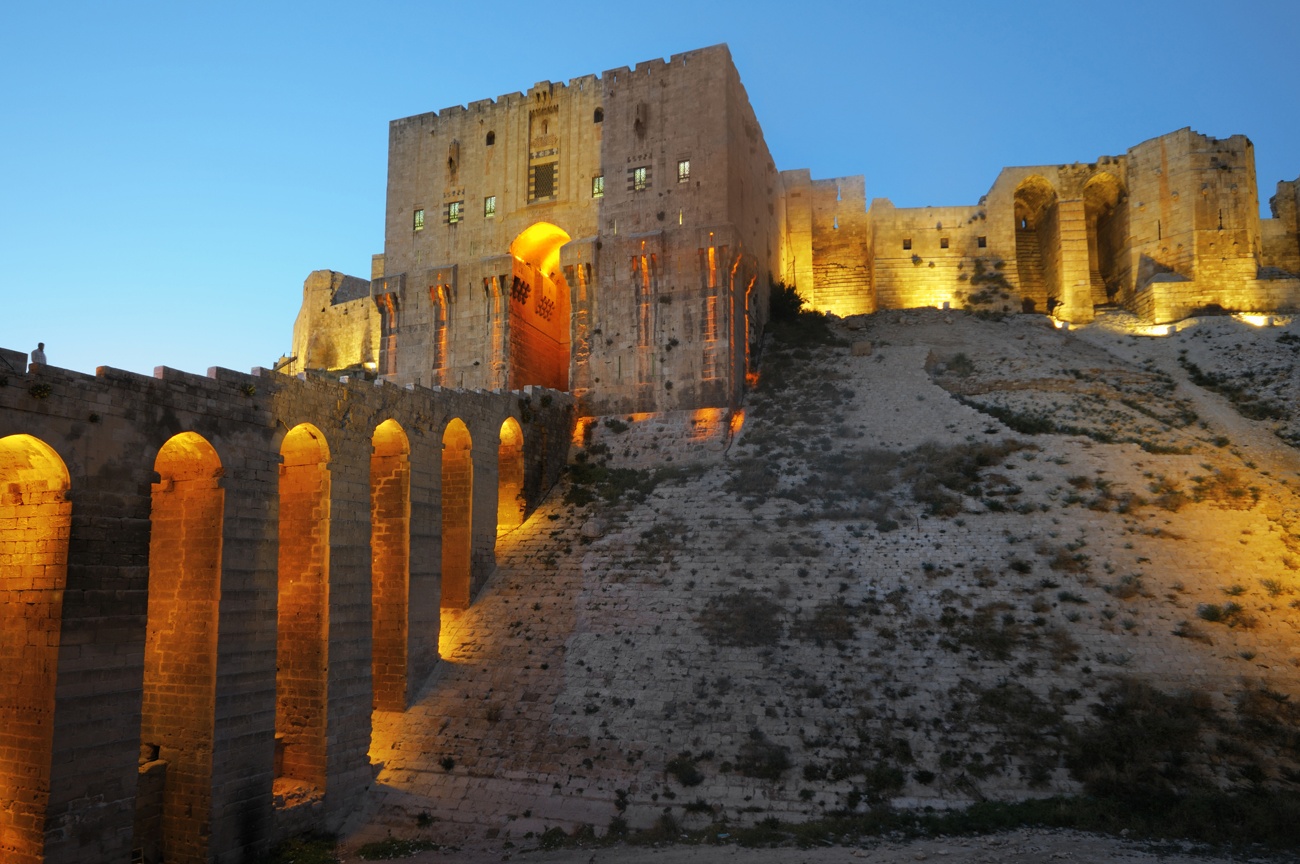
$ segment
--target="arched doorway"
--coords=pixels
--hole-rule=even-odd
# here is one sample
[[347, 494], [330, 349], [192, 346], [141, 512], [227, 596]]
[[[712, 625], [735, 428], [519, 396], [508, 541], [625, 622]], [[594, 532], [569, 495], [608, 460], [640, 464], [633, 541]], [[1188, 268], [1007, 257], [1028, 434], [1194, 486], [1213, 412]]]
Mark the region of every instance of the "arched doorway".
[[1022, 180], [1014, 194], [1015, 241], [1017, 272], [1022, 297], [1026, 300], [1025, 308], [1030, 311], [1049, 312], [1060, 303], [1060, 249], [1056, 191], [1046, 179], [1037, 174]]
[[372, 636], [373, 707], [378, 710], [401, 711], [406, 709], [409, 584], [410, 488], [409, 443], [404, 430], [396, 421], [389, 419], [380, 424], [374, 432], [370, 469], [371, 496]]
[[220, 595], [224, 493], [220, 486], [223, 465], [210, 443], [198, 434], [186, 431], [166, 441], [153, 464], [160, 481], [152, 485], [148, 605], [141, 732], [142, 766], [137, 806], [135, 847], [145, 860], [207, 861], [207, 840], [211, 832], [211, 789], [218, 610]]
[[497, 530], [498, 536], [508, 532], [522, 524], [525, 510], [524, 487], [523, 433], [518, 421], [508, 416], [501, 426], [498, 454], [498, 497]]
[[441, 608], [466, 609], [470, 603], [472, 544], [473, 465], [472, 458], [472, 441], [467, 426], [458, 418], [454, 418], [447, 425], [443, 438], [441, 477], [442, 531], [441, 545], [442, 549]]
[[1116, 302], [1126, 281], [1127, 268], [1123, 261], [1123, 253], [1127, 244], [1128, 227], [1127, 210], [1120, 206], [1124, 193], [1121, 183], [1115, 176], [1107, 172], [1100, 172], [1088, 180], [1083, 189], [1089, 258], [1089, 266], [1092, 304], [1098, 305]]
[[62, 597], [66, 582], [71, 506], [66, 495], [71, 483], [65, 463], [51, 447], [33, 436], [21, 434], [0, 438], [0, 859], [17, 864], [39, 864], [44, 858], [45, 815], [50, 791], [55, 694], [62, 615]]
[[276, 785], [279, 790], [322, 794], [325, 789], [327, 748], [326, 744], [329, 539], [330, 513], [329, 445], [320, 430], [309, 424], [300, 424], [288, 432], [281, 447], [282, 462], [279, 483], [279, 535], [276, 706]]
[[517, 236], [510, 246], [513, 272], [510, 293], [509, 316], [508, 364], [507, 387], [515, 391], [527, 385], [539, 385], [565, 391], [569, 389], [571, 337], [569, 289], [560, 264], [560, 248], [571, 239], [568, 234], [553, 224], [539, 221]]

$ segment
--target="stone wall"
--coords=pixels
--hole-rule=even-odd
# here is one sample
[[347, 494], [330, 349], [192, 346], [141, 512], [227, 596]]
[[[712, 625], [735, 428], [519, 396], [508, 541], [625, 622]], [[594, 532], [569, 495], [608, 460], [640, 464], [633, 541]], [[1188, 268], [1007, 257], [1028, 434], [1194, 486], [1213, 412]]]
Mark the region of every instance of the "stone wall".
[[[152, 378], [103, 367], [93, 377], [45, 365], [0, 375], [0, 556], [26, 581], [0, 598], [5, 627], [0, 657], [35, 649], [49, 654], [4, 664], [0, 705], [17, 707], [25, 722], [3, 722], [4, 753], [21, 747], [26, 763], [0, 759], [0, 785], [6, 800], [28, 803], [4, 815], [2, 858], [22, 862], [124, 862], [158, 849], [225, 862], [253, 861], [289, 825], [335, 831], [372, 780], [368, 752], [376, 679], [387, 709], [400, 709], [437, 662], [443, 512], [456, 505], [470, 514], [468, 594], [475, 595], [493, 571], [499, 494], [497, 469], [503, 424], [522, 440], [523, 480], [515, 467], [506, 494], [532, 508], [560, 474], [570, 438], [572, 400], [552, 391], [486, 393], [400, 387], [355, 378], [335, 380], [211, 369], [207, 378], [160, 367]], [[453, 506], [441, 481], [444, 429], [459, 422], [466, 430], [473, 485]], [[393, 622], [400, 636], [382, 645], [371, 638], [380, 621]], [[407, 477], [404, 503], [391, 504], [393, 478]], [[372, 573], [406, 584], [406, 592], [382, 587]], [[372, 644], [385, 653], [379, 676]]]

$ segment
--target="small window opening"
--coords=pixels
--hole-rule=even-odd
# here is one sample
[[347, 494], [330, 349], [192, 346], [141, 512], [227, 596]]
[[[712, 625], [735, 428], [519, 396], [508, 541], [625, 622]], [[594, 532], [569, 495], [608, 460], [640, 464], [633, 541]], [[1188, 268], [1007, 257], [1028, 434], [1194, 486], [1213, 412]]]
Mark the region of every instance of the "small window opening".
[[453, 202], [449, 202], [447, 206], [447, 224], [453, 224], [459, 223], [463, 217], [463, 201], [457, 201]]
[[604, 179], [603, 175], [597, 175], [592, 178], [592, 183], [591, 190], [592, 198], [603, 198], [605, 190], [604, 183]]
[[496, 214], [496, 196], [487, 196], [484, 200], [484, 218], [493, 218]]
[[424, 229], [425, 213], [424, 209], [415, 209], [413, 215], [413, 231], [420, 231]]
[[912, 250], [912, 238], [905, 238], [903, 241], [903, 250]]
[[632, 175], [632, 185], [634, 191], [642, 191], [646, 189], [648, 185], [648, 169], [645, 165], [633, 168]]
[[486, 133], [486, 138], [485, 140], [486, 146], [493, 146], [495, 143], [495, 131], [490, 131]]
[[949, 249], [949, 238], [940, 238], [940, 249]]
[[593, 113], [593, 123], [602, 123], [604, 118], [604, 113], [602, 107], [596, 107]]
[[679, 183], [684, 183], [689, 181], [690, 177], [690, 160], [680, 160], [677, 164], [677, 178]]
[[977, 236], [977, 248], [986, 248], [987, 244], [987, 240], [986, 236]]

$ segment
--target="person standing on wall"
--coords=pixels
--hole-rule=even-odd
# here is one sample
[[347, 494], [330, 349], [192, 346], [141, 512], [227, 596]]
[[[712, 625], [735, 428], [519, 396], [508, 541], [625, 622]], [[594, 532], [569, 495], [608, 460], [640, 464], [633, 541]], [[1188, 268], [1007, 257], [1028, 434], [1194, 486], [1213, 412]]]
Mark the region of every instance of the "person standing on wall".
[[33, 364], [46, 365], [47, 361], [44, 349], [44, 343], [40, 342], [35, 350], [32, 351], [31, 356], [31, 363]]

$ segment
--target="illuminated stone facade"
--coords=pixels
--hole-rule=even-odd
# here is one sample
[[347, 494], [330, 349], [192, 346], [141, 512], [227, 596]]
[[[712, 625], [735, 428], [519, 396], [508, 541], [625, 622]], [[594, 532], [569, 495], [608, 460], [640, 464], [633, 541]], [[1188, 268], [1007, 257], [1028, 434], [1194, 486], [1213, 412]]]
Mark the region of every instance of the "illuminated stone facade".
[[309, 277], [294, 334], [294, 370], [367, 364], [393, 382], [490, 389], [539, 384], [573, 392], [588, 412], [624, 412], [733, 405], [740, 395], [766, 311], [769, 283], [780, 274], [782, 226], [780, 179], [727, 48], [718, 46], [568, 81], [394, 121], [391, 125], [385, 252], [376, 259], [367, 296], [356, 290], [359, 282], [324, 270]]
[[868, 203], [863, 176], [814, 181], [805, 169], [777, 173], [725, 45], [609, 71], [391, 123], [385, 253], [376, 257], [370, 282], [323, 270], [309, 276], [294, 333], [292, 369], [366, 366], [393, 382], [493, 389], [539, 384], [573, 392], [585, 414], [735, 406], [763, 324], [770, 278], [796, 286], [812, 308], [843, 315], [928, 306], [1045, 313], [1081, 324], [1102, 308], [1121, 305], [1153, 323], [1177, 320], [1209, 306], [1257, 313], [1300, 305], [1300, 235], [1297, 231], [1297, 182], [1279, 183], [1272, 219], [1260, 219], [1252, 143], [1240, 135], [1219, 141], [1184, 128], [1091, 163], [1004, 169], [979, 204], [899, 209], [883, 198]]
[[573, 407], [567, 394], [544, 390], [490, 394], [221, 370], [203, 377], [161, 368], [151, 378], [102, 367], [95, 376], [26, 363], [25, 354], [0, 349], [0, 861], [22, 863], [260, 861], [274, 839], [307, 830], [337, 830], [374, 779], [370, 748], [372, 710], [402, 711], [437, 664], [441, 609], [465, 607], [495, 569], [496, 532], [517, 526], [559, 476], [570, 440]]
[[1005, 168], [978, 205], [897, 209], [886, 199], [875, 199], [866, 210], [863, 177], [813, 182], [806, 172], [782, 172], [789, 233], [785, 277], [798, 286], [814, 308], [845, 314], [927, 306], [1049, 313], [1064, 321], [1084, 323], [1109, 306], [1128, 308], [1150, 323], [1172, 322], [1214, 306], [1237, 311], [1260, 312], [1294, 309], [1300, 304], [1300, 234], [1297, 230], [1297, 181], [1279, 183], [1272, 202], [1273, 218], [1260, 219], [1252, 144], [1243, 135], [1219, 140], [1184, 129], [1139, 144], [1120, 156], [1102, 156], [1093, 163]]

